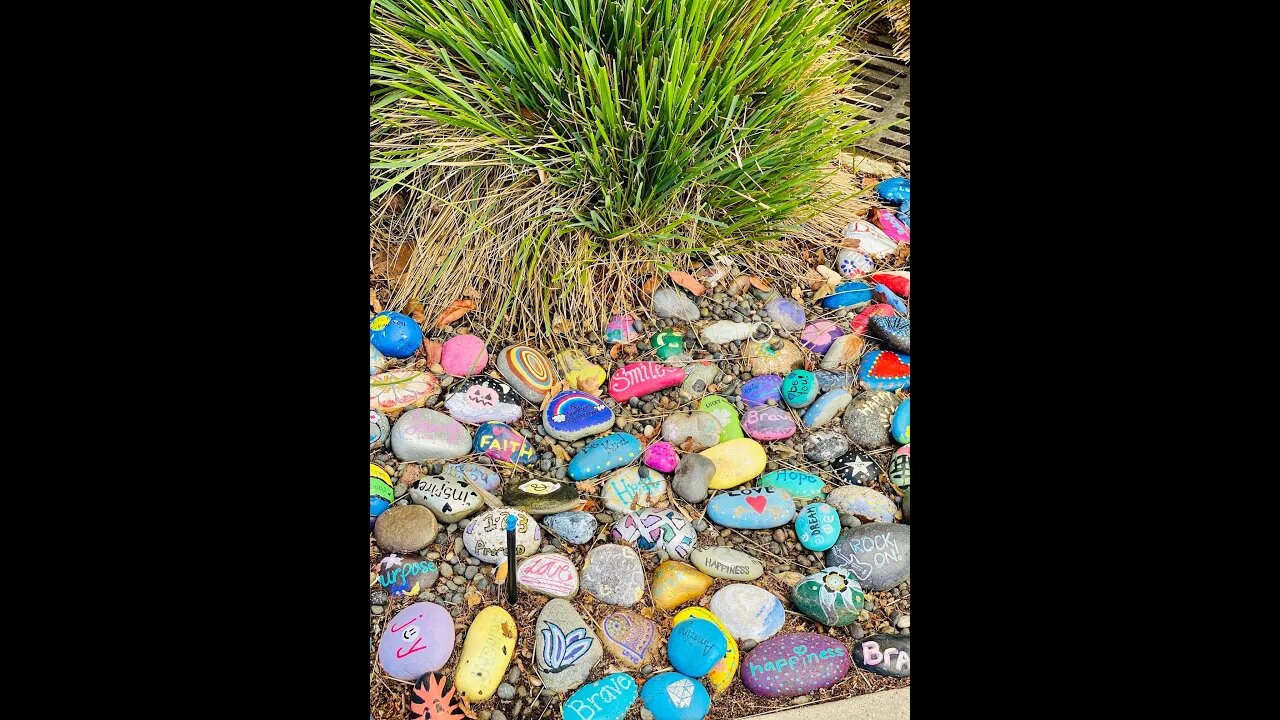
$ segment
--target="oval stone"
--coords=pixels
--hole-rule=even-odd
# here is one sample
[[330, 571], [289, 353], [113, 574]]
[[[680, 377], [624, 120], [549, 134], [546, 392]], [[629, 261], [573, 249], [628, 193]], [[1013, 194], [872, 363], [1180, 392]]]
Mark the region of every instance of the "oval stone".
[[677, 672], [663, 672], [647, 680], [641, 691], [641, 698], [644, 708], [650, 712], [655, 720], [703, 720], [710, 708], [710, 697], [700, 681]]
[[615, 371], [609, 382], [608, 393], [617, 403], [623, 403], [634, 397], [638, 397], [678, 385], [686, 378], [683, 368], [670, 367], [653, 361], [644, 361], [629, 364]]
[[795, 500], [806, 500], [825, 497], [822, 489], [825, 482], [819, 477], [802, 471], [787, 469], [782, 469], [765, 474], [757, 483], [758, 487], [771, 487], [784, 490]]
[[634, 605], [643, 597], [645, 588], [643, 568], [639, 555], [630, 547], [614, 544], [596, 545], [586, 556], [580, 578], [580, 585], [583, 590], [605, 603], [627, 607]]
[[375, 347], [371, 343], [369, 360], [370, 366], [370, 376], [374, 375], [384, 370], [388, 363], [387, 358]]
[[858, 667], [879, 675], [898, 678], [910, 677], [910, 636], [877, 634], [864, 639], [854, 647], [854, 660]]
[[709, 501], [706, 507], [707, 518], [724, 527], [742, 529], [768, 529], [782, 526], [792, 521], [796, 513], [795, 504], [788, 492], [770, 487], [760, 487], [719, 493]]
[[499, 605], [489, 605], [479, 612], [472, 621], [464, 642], [455, 672], [455, 685], [464, 697], [473, 702], [483, 701], [492, 696], [502, 681], [513, 655], [517, 634], [516, 623], [509, 613]]
[[420, 407], [426, 403], [429, 397], [438, 392], [440, 388], [439, 383], [433, 375], [424, 371], [410, 369], [406, 370], [395, 370], [371, 376], [370, 389], [370, 409], [391, 412], [410, 407]]
[[847, 452], [849, 448], [848, 438], [842, 433], [834, 431], [821, 431], [810, 434], [804, 442], [802, 448], [806, 458], [817, 463], [825, 463], [831, 461]]
[[676, 318], [690, 322], [694, 322], [700, 319], [699, 308], [686, 294], [673, 288], [664, 286], [656, 290], [653, 295], [653, 309], [658, 316], [664, 318]]
[[[700, 678], [710, 672], [713, 667], [723, 659], [729, 648], [724, 634], [715, 623], [699, 618], [692, 618], [675, 624], [668, 642], [667, 650], [670, 663], [677, 671], [694, 678]], [[710, 578], [706, 584], [710, 587]]]
[[486, 422], [477, 429], [474, 441], [473, 450], [496, 460], [513, 463], [531, 465], [537, 462], [537, 454], [534, 446], [512, 427], [504, 423]]
[[738, 644], [724, 625], [715, 615], [704, 608], [697, 606], [693, 606], [680, 611], [673, 619], [673, 627], [691, 618], [697, 618], [712, 622], [718, 629], [725, 639], [727, 648], [725, 655], [711, 670], [706, 677], [716, 695], [725, 691], [737, 676], [740, 659]]
[[851, 331], [856, 335], [863, 335], [867, 334], [869, 321], [871, 317], [880, 316], [890, 317], [896, 315], [894, 308], [887, 304], [877, 303], [869, 306], [860, 311], [850, 322]]
[[833, 293], [823, 298], [821, 303], [825, 309], [857, 308], [870, 303], [872, 299], [871, 294], [871, 287], [867, 283], [855, 281], [838, 284]]
[[606, 329], [606, 340], [609, 344], [630, 343], [639, 337], [639, 333], [634, 328], [635, 320], [633, 316], [627, 314], [613, 316]]
[[[910, 488], [910, 443], [900, 448], [895, 452], [889, 467], [888, 476], [891, 482], [896, 486], [903, 489]], [[904, 498], [903, 510], [906, 514], [906, 503]]]
[[661, 473], [642, 467], [625, 467], [611, 474], [602, 485], [601, 497], [606, 508], [615, 512], [625, 513], [652, 505], [653, 501], [659, 499], [665, 494], [667, 487], [666, 479]]
[[429, 460], [457, 458], [469, 454], [472, 442], [471, 434], [465, 427], [449, 416], [434, 410], [419, 408], [405, 412], [394, 424], [390, 437], [390, 448], [397, 458], [403, 461], [414, 462]]
[[882, 523], [870, 523], [843, 530], [837, 542], [826, 554], [826, 565], [848, 568], [853, 574], [865, 591], [884, 591], [895, 587], [910, 576], [910, 525]]
[[392, 597], [405, 596], [417, 596], [423, 590], [432, 587], [438, 578], [438, 568], [436, 563], [416, 554], [397, 555], [393, 553], [381, 559], [374, 567], [380, 587]]
[[899, 404], [892, 418], [890, 430], [894, 440], [900, 444], [904, 445], [910, 443], [910, 398], [908, 397]]
[[910, 353], [910, 319], [895, 315], [893, 316], [874, 316], [869, 319], [868, 327], [871, 332], [882, 339], [893, 350], [904, 353]]
[[486, 376], [477, 376], [462, 382], [455, 386], [452, 393], [447, 396], [445, 406], [451, 416], [460, 421], [475, 424], [490, 422], [514, 422], [522, 417], [522, 409], [517, 395], [508, 383]]
[[795, 344], [787, 340], [775, 338], [766, 342], [750, 340], [744, 344], [743, 357], [752, 373], [756, 375], [774, 374], [783, 375], [803, 365], [803, 355]]
[[671, 487], [678, 496], [689, 503], [702, 503], [707, 497], [709, 483], [716, 471], [716, 466], [712, 461], [699, 454], [688, 454], [681, 460], [677, 468]]
[[370, 344], [386, 356], [397, 358], [407, 358], [413, 355], [422, 344], [423, 338], [421, 327], [411, 317], [395, 312], [381, 312], [370, 319], [369, 327], [370, 333]]
[[879, 477], [880, 469], [870, 456], [860, 451], [854, 450], [833, 461], [832, 465], [838, 484], [849, 485], [870, 485]]
[[834, 322], [826, 320], [821, 320], [808, 324], [801, 334], [800, 341], [801, 345], [817, 354], [824, 354], [835, 340], [845, 334], [844, 330]]
[[628, 667], [638, 668], [651, 663], [656, 648], [657, 626], [655, 622], [631, 611], [619, 611], [604, 618], [600, 625], [602, 638], [606, 649]]
[[664, 473], [674, 472], [678, 467], [679, 459], [674, 446], [665, 441], [650, 444], [645, 450], [642, 457], [643, 464], [648, 467]]
[[764, 569], [762, 563], [748, 554], [728, 546], [699, 547], [691, 553], [691, 561], [698, 568], [712, 577], [736, 580], [753, 580], [762, 576]]
[[795, 697], [833, 686], [846, 676], [852, 664], [849, 650], [836, 639], [815, 633], [787, 633], [759, 645], [745, 657], [740, 674], [743, 682], [749, 691], [763, 697]]
[[429, 508], [441, 523], [449, 524], [458, 522], [473, 513], [483, 505], [483, 500], [477, 491], [466, 481], [455, 477], [447, 477], [426, 476], [415, 482], [409, 489], [409, 495], [412, 502]]
[[818, 387], [815, 375], [807, 370], [794, 370], [784, 378], [781, 388], [782, 397], [788, 406], [795, 408], [801, 408], [806, 407], [814, 401], [818, 392]]
[[387, 674], [400, 680], [413, 681], [423, 674], [433, 672], [443, 667], [452, 653], [455, 637], [453, 620], [444, 608], [434, 603], [419, 602], [408, 606], [395, 615], [387, 624], [379, 643], [378, 651], [379, 663]]
[[505, 505], [517, 508], [535, 516], [549, 515], [575, 509], [582, 502], [574, 482], [558, 481], [548, 479], [526, 479], [528, 476], [516, 475], [505, 485], [502, 498]]
[[568, 466], [568, 474], [575, 481], [589, 479], [609, 470], [629, 464], [637, 459], [643, 451], [643, 446], [637, 438], [629, 433], [616, 432], [591, 441], [574, 455]]
[[809, 576], [791, 589], [792, 604], [805, 615], [819, 624], [837, 627], [843, 627], [856, 621], [866, 601], [865, 595], [855, 577], [845, 568], [831, 567]]
[[713, 583], [712, 578], [686, 563], [669, 560], [660, 563], [654, 571], [652, 587], [652, 595], [655, 606], [662, 610], [669, 611], [687, 602], [700, 598]]
[[571, 598], [576, 595], [579, 587], [579, 574], [573, 561], [564, 555], [556, 553], [541, 553], [521, 561], [517, 564], [516, 579], [519, 587], [529, 591], [536, 592], [555, 598]]
[[859, 367], [858, 379], [861, 386], [871, 390], [894, 390], [910, 387], [910, 356], [885, 350], [876, 350], [864, 356]]
[[902, 177], [896, 177], [884, 180], [876, 185], [876, 191], [880, 198], [894, 205], [899, 205], [905, 202], [909, 202], [910, 196], [910, 179]]
[[562, 711], [564, 720], [622, 720], [638, 697], [638, 689], [631, 677], [624, 673], [613, 673], [597, 681], [584, 686], [577, 691], [563, 704]]
[[855, 335], [844, 335], [834, 341], [828, 349], [818, 366], [829, 371], [836, 371], [851, 365], [856, 361], [862, 352], [865, 343], [862, 338]]
[[376, 543], [384, 551], [401, 553], [416, 552], [432, 543], [438, 534], [439, 527], [435, 517], [431, 511], [424, 507], [411, 504], [391, 507], [377, 517], [373, 530]]
[[708, 608], [720, 619], [733, 637], [740, 643], [750, 640], [760, 643], [777, 633], [783, 625], [785, 614], [781, 601], [770, 592], [754, 585], [734, 583], [723, 587], [714, 594]]
[[850, 404], [844, 415], [843, 428], [854, 444], [865, 449], [874, 449], [889, 445], [891, 441], [889, 427], [892, 415], [896, 409], [899, 400], [891, 393], [882, 391], [863, 391]]
[[394, 492], [390, 477], [379, 467], [370, 463], [370, 530], [374, 527], [376, 517], [385, 511], [395, 499]]
[[485, 342], [474, 334], [460, 334], [444, 342], [441, 351], [440, 364], [446, 373], [455, 376], [469, 376], [481, 373], [488, 365], [488, 352]]
[[871, 488], [857, 485], [846, 485], [836, 487], [827, 495], [826, 502], [836, 509], [838, 513], [847, 513], [865, 521], [892, 522], [897, 516], [898, 512], [892, 500], [883, 494]]
[[819, 552], [827, 550], [835, 544], [841, 528], [838, 512], [831, 505], [824, 503], [811, 503], [802, 508], [796, 517], [796, 534], [802, 546], [809, 550]]
[[783, 329], [790, 332], [800, 332], [806, 324], [806, 316], [802, 307], [793, 301], [781, 295], [776, 295], [766, 302], [765, 307], [766, 314]]
[[497, 490], [500, 483], [500, 477], [493, 469], [474, 463], [458, 463], [445, 465], [441, 475], [447, 479], [456, 479], [473, 483], [477, 487], [491, 493]]
[[727, 320], [721, 320], [711, 324], [700, 331], [703, 344], [718, 344], [722, 345], [744, 340], [751, 338], [760, 324], [744, 322], [735, 322]]
[[781, 408], [767, 405], [748, 409], [743, 419], [742, 426], [747, 435], [757, 440], [764, 441], [772, 441], [785, 439], [795, 434], [797, 427], [790, 414]]
[[720, 443], [744, 437], [739, 421], [739, 415], [735, 406], [722, 396], [716, 395], [710, 395], [703, 398], [699, 404], [699, 410], [710, 413], [721, 423]]
[[547, 434], [558, 440], [569, 442], [609, 430], [614, 424], [614, 412], [597, 397], [581, 391], [567, 390], [555, 395], [542, 413], [543, 424]]
[[499, 372], [519, 395], [530, 402], [540, 403], [557, 380], [555, 370], [547, 357], [536, 349], [526, 345], [513, 345], [505, 348], [498, 354], [496, 366]]
[[542, 523], [551, 531], [570, 544], [578, 545], [590, 542], [595, 536], [598, 525], [596, 518], [592, 514], [582, 511], [570, 511], [556, 514], [543, 518]]
[[844, 237], [855, 241], [856, 249], [874, 259], [880, 259], [896, 252], [897, 244], [883, 233], [879, 228], [865, 220], [855, 220], [846, 227], [843, 233]]
[[726, 489], [738, 486], [759, 476], [766, 466], [767, 457], [763, 447], [754, 439], [740, 438], [725, 442], [702, 452], [701, 455], [715, 464], [716, 470], [709, 484], [710, 489]]
[[852, 248], [843, 248], [836, 255], [836, 269], [843, 277], [851, 279], [858, 278], [874, 270], [874, 263], [868, 256]]
[[843, 388], [835, 388], [821, 395], [807, 410], [802, 419], [806, 427], [819, 427], [833, 420], [852, 400], [852, 394]]
[[603, 656], [601, 644], [592, 629], [568, 601], [558, 598], [545, 603], [539, 615], [535, 629], [535, 643], [534, 652], [535, 664], [545, 688], [557, 694], [566, 692], [581, 685]]
[[627, 543], [643, 551], [666, 551], [669, 556], [681, 559], [688, 558], [697, 538], [697, 534], [690, 523], [686, 520], [674, 509], [657, 510], [646, 509], [638, 512], [629, 512], [615, 524], [611, 536], [616, 540]]
[[381, 412], [376, 410], [370, 410], [370, 449], [373, 450], [382, 447], [385, 443], [390, 432], [390, 423], [386, 416]]
[[719, 421], [711, 413], [700, 411], [686, 414], [678, 412], [671, 414], [663, 421], [662, 432], [663, 439], [688, 452], [697, 452], [718, 444], [720, 440], [721, 428]]
[[472, 556], [486, 563], [497, 565], [505, 561], [507, 556], [506, 519], [508, 515], [514, 515], [517, 519], [516, 534], [516, 558], [527, 558], [536, 553], [541, 543], [542, 535], [540, 526], [525, 512], [508, 508], [498, 508], [486, 511], [471, 521], [467, 526], [463, 534], [464, 547]]

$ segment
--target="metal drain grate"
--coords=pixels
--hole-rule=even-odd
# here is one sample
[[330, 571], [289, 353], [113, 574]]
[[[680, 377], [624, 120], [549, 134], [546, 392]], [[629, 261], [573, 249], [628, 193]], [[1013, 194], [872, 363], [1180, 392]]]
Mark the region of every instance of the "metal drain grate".
[[[844, 101], [855, 107], [859, 119], [870, 120], [870, 129], [879, 131], [857, 143], [857, 147], [871, 153], [910, 164], [910, 120], [910, 67], [897, 59], [893, 52], [891, 37], [878, 34], [866, 40], [862, 49], [855, 57], [858, 63], [865, 62], [851, 85], [852, 97], [845, 96]], [[893, 127], [880, 129], [892, 123]]]

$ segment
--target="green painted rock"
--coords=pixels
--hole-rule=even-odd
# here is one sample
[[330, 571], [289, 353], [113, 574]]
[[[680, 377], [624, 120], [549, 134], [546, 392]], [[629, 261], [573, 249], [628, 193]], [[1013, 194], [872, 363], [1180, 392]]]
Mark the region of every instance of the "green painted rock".
[[837, 567], [832, 567], [809, 576], [792, 588], [791, 599], [794, 606], [802, 613], [814, 621], [824, 625], [842, 627], [855, 622], [865, 603], [865, 596], [859, 583], [850, 571]]
[[721, 423], [720, 443], [726, 442], [733, 439], [743, 438], [744, 434], [739, 421], [739, 414], [735, 406], [722, 396], [716, 395], [708, 395], [699, 402], [698, 410], [711, 413]]

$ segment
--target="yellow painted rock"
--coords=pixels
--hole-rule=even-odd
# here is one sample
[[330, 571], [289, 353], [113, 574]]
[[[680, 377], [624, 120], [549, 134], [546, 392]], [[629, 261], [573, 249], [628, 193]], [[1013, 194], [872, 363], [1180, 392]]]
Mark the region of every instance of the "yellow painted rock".
[[653, 578], [652, 595], [655, 605], [662, 610], [671, 610], [684, 603], [701, 597], [712, 584], [712, 578], [691, 565], [681, 562], [668, 560], [658, 565], [654, 572]]
[[764, 448], [755, 440], [748, 438], [737, 438], [712, 447], [700, 453], [715, 464], [715, 472], [709, 484], [710, 489], [729, 489], [749, 481], [760, 475], [765, 468], [767, 459]]
[[513, 655], [516, 639], [516, 624], [511, 615], [500, 606], [492, 605], [483, 610], [476, 616], [467, 633], [455, 673], [455, 684], [459, 692], [473, 703], [491, 698], [503, 679]]
[[727, 689], [737, 675], [740, 659], [738, 644], [725, 626], [714, 614], [702, 607], [694, 606], [681, 611], [673, 618], [673, 626], [685, 620], [692, 618], [698, 618], [714, 622], [725, 636], [728, 644], [728, 649], [724, 658], [713, 667], [706, 677], [710, 682], [715, 693], [718, 694]]
[[606, 380], [606, 373], [603, 368], [590, 362], [580, 350], [566, 350], [556, 355], [555, 359], [561, 370], [565, 379], [564, 389], [574, 389], [593, 394], [598, 394], [601, 386]]

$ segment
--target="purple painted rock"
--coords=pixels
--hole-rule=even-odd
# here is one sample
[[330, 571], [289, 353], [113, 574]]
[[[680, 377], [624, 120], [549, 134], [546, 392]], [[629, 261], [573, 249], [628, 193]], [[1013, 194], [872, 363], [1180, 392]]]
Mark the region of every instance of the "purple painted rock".
[[740, 677], [749, 691], [763, 697], [795, 697], [831, 687], [846, 676], [852, 665], [851, 656], [847, 648], [837, 640], [815, 633], [788, 633], [767, 640], [748, 653], [742, 664]]
[[446, 373], [455, 376], [470, 376], [482, 372], [488, 364], [488, 352], [484, 341], [475, 335], [465, 334], [455, 336], [444, 343], [441, 350], [440, 363]]
[[762, 441], [780, 440], [790, 437], [796, 433], [797, 425], [787, 412], [777, 407], [765, 405], [758, 407], [749, 408], [743, 416], [742, 426], [746, 434], [754, 439]]
[[664, 473], [670, 473], [676, 471], [679, 461], [675, 448], [669, 442], [658, 442], [647, 446], [643, 456], [643, 464]]
[[473, 450], [494, 459], [507, 462], [531, 465], [537, 461], [537, 454], [532, 444], [528, 443], [524, 437], [512, 427], [503, 423], [488, 422], [482, 425], [476, 431]]
[[743, 403], [749, 407], [767, 404], [771, 400], [781, 403], [781, 387], [783, 379], [780, 375], [762, 375], [748, 381], [742, 385], [740, 392]]
[[615, 372], [609, 382], [608, 393], [618, 403], [626, 402], [633, 397], [637, 397], [678, 385], [686, 378], [683, 368], [676, 368], [650, 361], [627, 364]]
[[388, 675], [403, 680], [412, 681], [424, 674], [438, 670], [448, 661], [454, 646], [455, 636], [453, 620], [444, 608], [434, 603], [420, 601], [405, 608], [393, 617], [387, 625], [379, 644], [378, 653], [380, 663]]
[[816, 353], [824, 354], [835, 340], [846, 333], [835, 323], [830, 321], [822, 320], [811, 323], [804, 328], [800, 338], [800, 344]]
[[766, 312], [779, 326], [788, 331], [793, 332], [799, 331], [805, 326], [806, 318], [803, 308], [793, 301], [778, 294], [769, 300], [765, 305]]

